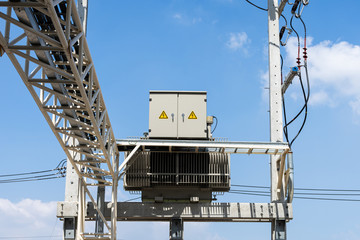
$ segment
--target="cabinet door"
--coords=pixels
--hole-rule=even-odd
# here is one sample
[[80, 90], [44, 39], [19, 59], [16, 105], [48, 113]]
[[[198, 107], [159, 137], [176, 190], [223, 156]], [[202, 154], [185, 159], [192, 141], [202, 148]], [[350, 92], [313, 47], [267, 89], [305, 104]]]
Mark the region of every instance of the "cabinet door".
[[178, 138], [207, 138], [206, 127], [206, 94], [186, 94], [180, 93], [178, 101]]
[[149, 137], [156, 138], [177, 138], [177, 121], [178, 123], [177, 114], [177, 94], [172, 94], [161, 93], [157, 94], [150, 94], [149, 113]]

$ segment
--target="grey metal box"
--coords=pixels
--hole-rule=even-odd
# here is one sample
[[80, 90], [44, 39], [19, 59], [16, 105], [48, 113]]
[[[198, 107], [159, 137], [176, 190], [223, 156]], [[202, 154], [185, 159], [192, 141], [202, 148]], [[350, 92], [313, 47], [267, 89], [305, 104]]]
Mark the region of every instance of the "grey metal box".
[[149, 138], [192, 138], [196, 139], [207, 138], [206, 115], [207, 114], [206, 109], [207, 103], [206, 92], [182, 91], [150, 91], [149, 116]]

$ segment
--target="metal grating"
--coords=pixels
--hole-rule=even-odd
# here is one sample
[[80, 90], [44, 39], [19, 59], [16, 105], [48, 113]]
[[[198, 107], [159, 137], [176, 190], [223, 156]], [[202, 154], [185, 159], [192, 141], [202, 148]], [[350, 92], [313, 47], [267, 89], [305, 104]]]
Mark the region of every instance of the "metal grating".
[[124, 182], [125, 190], [139, 190], [145, 187], [155, 187], [160, 186], [175, 187], [184, 186], [206, 188], [215, 188], [219, 191], [228, 190], [230, 186], [230, 173], [229, 154], [221, 153], [182, 153], [160, 152], [142, 152], [134, 161], [130, 167], [126, 171]]

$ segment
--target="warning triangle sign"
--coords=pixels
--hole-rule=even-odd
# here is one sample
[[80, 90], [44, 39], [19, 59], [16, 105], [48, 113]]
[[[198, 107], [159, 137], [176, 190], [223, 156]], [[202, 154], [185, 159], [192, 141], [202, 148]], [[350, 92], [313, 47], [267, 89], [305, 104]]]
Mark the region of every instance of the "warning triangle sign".
[[197, 117], [194, 112], [195, 111], [192, 111], [189, 116], [188, 119], [197, 119]]
[[159, 119], [168, 119], [168, 117], [166, 113], [164, 112], [166, 111], [162, 111], [161, 116], [160, 114]]

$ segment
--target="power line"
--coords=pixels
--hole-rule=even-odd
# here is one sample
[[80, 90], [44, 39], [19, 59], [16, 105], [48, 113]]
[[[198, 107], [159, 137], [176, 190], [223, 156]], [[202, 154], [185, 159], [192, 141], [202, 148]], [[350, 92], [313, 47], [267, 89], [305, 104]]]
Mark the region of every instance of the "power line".
[[42, 173], [51, 172], [55, 170], [53, 169], [49, 170], [39, 171], [34, 172], [30, 172], [22, 173], [14, 174], [0, 175], [0, 178], [5, 177], [16, 176], [29, 175]]
[[[316, 193], [298, 192], [294, 192], [295, 195], [303, 195], [326, 196], [360, 196], [360, 194], [355, 193]], [[234, 192], [255, 193], [261, 193], [270, 194], [270, 191], [261, 191], [243, 190], [231, 190]]]
[[244, 0], [247, 2], [257, 8], [264, 11], [268, 11], [268, 9], [266, 9], [255, 4], [248, 0]]
[[66, 159], [62, 159], [59, 163], [56, 167], [57, 168], [46, 170], [40, 171], [26, 172], [22, 173], [6, 174], [0, 175], [0, 184], [9, 183], [13, 183], [26, 182], [33, 181], [48, 180], [57, 178], [61, 178], [65, 177], [66, 173]]
[[141, 199], [141, 197], [137, 197], [135, 198], [129, 199], [122, 202], [130, 202], [136, 200]]
[[[351, 192], [360, 192], [360, 189], [339, 189], [321, 188], [294, 188], [294, 190], [298, 190], [315, 191], [334, 191]], [[236, 187], [251, 188], [255, 188], [270, 189], [270, 187], [265, 186], [251, 185], [247, 185], [231, 184], [231, 186]]]
[[60, 235], [56, 235], [58, 236], [27, 236], [19, 237], [21, 236], [11, 237], [12, 236], [2, 237], [0, 235], [0, 239], [30, 239], [45, 238], [51, 238], [49, 237], [56, 238], [61, 238], [64, 236]]
[[[302, 197], [294, 196], [294, 198], [299, 199], [317, 200], [337, 201], [347, 201], [356, 202], [360, 202], [360, 199], [348, 199], [330, 198], [312, 197]], [[229, 193], [236, 194], [248, 195], [263, 196], [270, 197], [270, 194], [252, 193], [237, 191], [229, 191]]]
[[[360, 202], [360, 199], [344, 198], [337, 198], [321, 197], [324, 196], [340, 196], [345, 197], [360, 196], [360, 190], [352, 189], [336, 189], [314, 188], [294, 188], [297, 192], [294, 192], [294, 198], [301, 199], [318, 200], [337, 201], [341, 201]], [[262, 186], [240, 185], [234, 184], [230, 186], [244, 188], [248, 188], [244, 190], [242, 189], [237, 189], [229, 191], [229, 193], [236, 194], [246, 195], [263, 196], [270, 197], [270, 192], [270, 187]], [[269, 190], [269, 191], [248, 190], [249, 188], [254, 189], [265, 189]], [[320, 191], [320, 193], [314, 192], [300, 192], [303, 191]]]
[[64, 176], [57, 176], [55, 177], [40, 178], [34, 179], [20, 180], [16, 180], [0, 181], [0, 185], [2, 183], [12, 183], [23, 182], [36, 181], [47, 180], [61, 178], [66, 177]]

